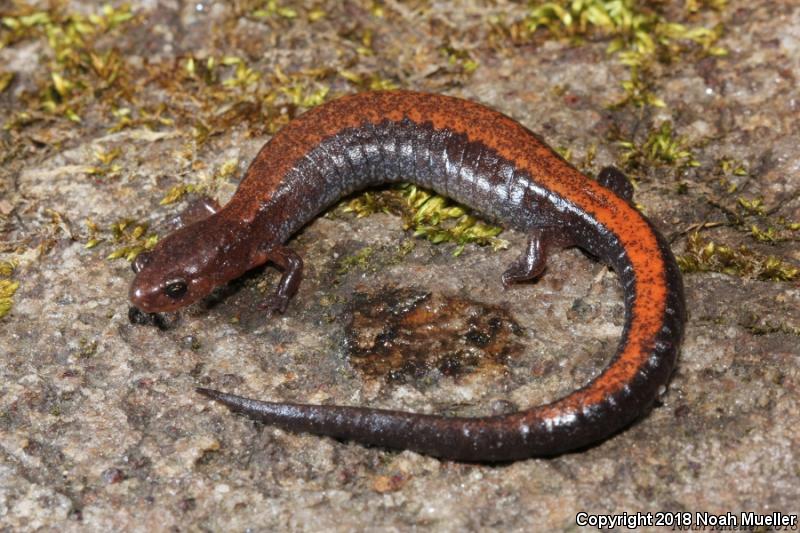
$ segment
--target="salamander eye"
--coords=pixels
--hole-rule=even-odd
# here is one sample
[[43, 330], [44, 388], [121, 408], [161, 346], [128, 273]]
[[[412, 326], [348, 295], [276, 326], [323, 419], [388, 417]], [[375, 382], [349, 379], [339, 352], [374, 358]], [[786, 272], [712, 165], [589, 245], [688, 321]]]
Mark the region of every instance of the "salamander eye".
[[168, 281], [164, 289], [164, 293], [168, 296], [173, 299], [178, 299], [182, 297], [186, 293], [187, 289], [187, 284], [183, 279], [179, 279]]

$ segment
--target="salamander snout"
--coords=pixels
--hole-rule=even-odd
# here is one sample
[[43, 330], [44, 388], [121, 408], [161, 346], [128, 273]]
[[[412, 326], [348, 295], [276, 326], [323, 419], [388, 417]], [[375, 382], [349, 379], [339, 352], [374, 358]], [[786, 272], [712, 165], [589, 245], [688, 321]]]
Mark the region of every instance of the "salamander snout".
[[158, 307], [158, 287], [149, 287], [142, 283], [137, 283], [136, 278], [129, 289], [129, 299], [132, 305], [141, 311], [148, 313], [163, 311]]
[[146, 271], [138, 274], [131, 285], [129, 292], [129, 298], [132, 304], [140, 310], [147, 313], [173, 311], [185, 306], [198, 299], [199, 295], [191, 294], [189, 281], [179, 276], [170, 276], [163, 280], [154, 281], [148, 278]]

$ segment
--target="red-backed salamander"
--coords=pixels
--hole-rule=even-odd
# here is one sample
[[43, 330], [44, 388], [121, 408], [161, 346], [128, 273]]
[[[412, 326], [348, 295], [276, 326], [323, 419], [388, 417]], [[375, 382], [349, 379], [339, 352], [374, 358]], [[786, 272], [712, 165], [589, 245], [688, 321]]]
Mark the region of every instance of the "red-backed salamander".
[[507, 461], [574, 450], [608, 437], [648, 411], [670, 377], [682, 337], [686, 311], [681, 276], [667, 242], [631, 203], [632, 188], [623, 174], [610, 166], [601, 171], [597, 180], [587, 178], [521, 124], [502, 114], [477, 103], [447, 96], [400, 91], [362, 93], [337, 99], [308, 111], [278, 132], [258, 153], [230, 202], [222, 208], [208, 203], [206, 216], [171, 233], [132, 265], [137, 273], [130, 289], [130, 300], [137, 309], [149, 313], [177, 310], [209, 294], [213, 289], [268, 261], [284, 271], [277, 290], [264, 306], [283, 313], [301, 281], [303, 261], [285, 243], [290, 236], [335, 202], [359, 189], [388, 182], [409, 181], [447, 196], [529, 236], [525, 252], [501, 275], [504, 285], [537, 277], [543, 270], [550, 247], [577, 246], [614, 268], [624, 288], [625, 322], [617, 352], [603, 372], [586, 385], [553, 402], [509, 414], [473, 418], [430, 415], [362, 407], [262, 402], [204, 388], [197, 391], [257, 420], [296, 432], [308, 432], [387, 448], [408, 449], [448, 459], [471, 461]]

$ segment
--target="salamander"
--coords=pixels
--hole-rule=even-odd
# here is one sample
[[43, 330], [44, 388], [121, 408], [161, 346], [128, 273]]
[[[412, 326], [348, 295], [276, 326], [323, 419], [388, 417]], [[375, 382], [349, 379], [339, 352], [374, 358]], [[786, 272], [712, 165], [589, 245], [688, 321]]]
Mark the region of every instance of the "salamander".
[[289, 237], [342, 197], [375, 184], [409, 181], [442, 194], [528, 236], [526, 248], [501, 276], [504, 286], [535, 278], [543, 272], [550, 249], [575, 245], [614, 269], [623, 286], [625, 311], [624, 327], [616, 353], [606, 368], [586, 385], [553, 402], [502, 415], [479, 417], [451, 417], [354, 406], [300, 404], [259, 401], [205, 388], [196, 391], [261, 422], [297, 432], [307, 432], [386, 448], [407, 449], [451, 460], [494, 462], [552, 455], [585, 447], [613, 435], [647, 412], [665, 388], [675, 363], [685, 323], [685, 306], [681, 275], [666, 240], [632, 204], [632, 189], [626, 177], [612, 166], [602, 170], [596, 179], [588, 178], [548, 147], [541, 138], [516, 121], [481, 104], [449, 96], [403, 91], [358, 93], [325, 103], [297, 117], [271, 138], [253, 160], [233, 197], [223, 208], [209, 202], [199, 217], [167, 236], [132, 265], [136, 274], [128, 293], [133, 306], [146, 313], [173, 311], [205, 297], [215, 288], [262, 264], [271, 263], [283, 271], [277, 289], [262, 305], [270, 311], [283, 312], [302, 280], [303, 260], [285, 244]]

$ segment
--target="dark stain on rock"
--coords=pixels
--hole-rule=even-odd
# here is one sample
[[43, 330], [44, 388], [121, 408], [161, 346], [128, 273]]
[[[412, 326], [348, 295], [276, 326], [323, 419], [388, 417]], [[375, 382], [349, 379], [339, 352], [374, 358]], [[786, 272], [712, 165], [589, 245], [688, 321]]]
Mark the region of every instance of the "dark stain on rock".
[[431, 384], [442, 377], [458, 379], [477, 373], [504, 373], [510, 361], [523, 351], [522, 328], [503, 307], [474, 301], [460, 296], [446, 295], [407, 288], [388, 287], [377, 293], [354, 293], [347, 313], [350, 318], [345, 331], [345, 344], [349, 362], [354, 369], [370, 379], [382, 378], [391, 383]]

